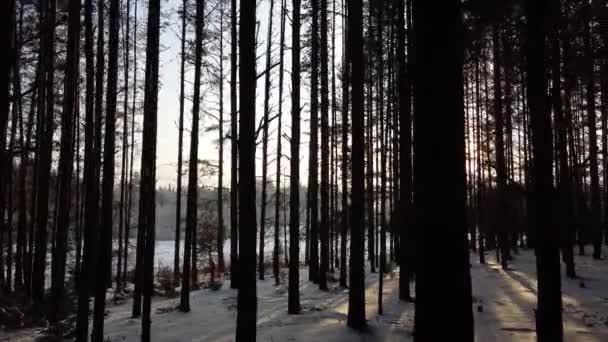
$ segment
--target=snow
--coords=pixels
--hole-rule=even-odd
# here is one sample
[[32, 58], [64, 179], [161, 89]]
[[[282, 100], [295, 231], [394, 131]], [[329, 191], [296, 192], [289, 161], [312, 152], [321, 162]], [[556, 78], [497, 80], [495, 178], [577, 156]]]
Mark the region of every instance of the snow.
[[[317, 286], [309, 282], [306, 269], [302, 267], [300, 275], [301, 302], [303, 310], [300, 315], [287, 315], [286, 268], [282, 274], [282, 286], [274, 287], [274, 280], [269, 273], [265, 281], [258, 281], [258, 341], [412, 341], [412, 335], [414, 308], [412, 303], [405, 303], [398, 300], [398, 270], [393, 274], [386, 274], [384, 292], [384, 316], [377, 315], [377, 297], [378, 275], [367, 273], [366, 282], [366, 315], [370, 329], [364, 333], [355, 332], [345, 325], [348, 303], [348, 291], [338, 288], [335, 282], [328, 292], [319, 291]], [[536, 305], [535, 259], [532, 251], [521, 251], [515, 258], [509, 271], [503, 271], [493, 257], [493, 253], [487, 253], [487, 264], [479, 265], [477, 255], [471, 254], [471, 268], [474, 302], [475, 333], [477, 341], [509, 342], [514, 341], [535, 341], [534, 309]], [[153, 298], [152, 334], [154, 341], [234, 341], [237, 290], [230, 289], [227, 282], [220, 290], [214, 291], [207, 289], [191, 292], [191, 312], [183, 313], [175, 309], [180, 299]], [[608, 262], [604, 260], [593, 260], [590, 256], [576, 257], [577, 271], [581, 278], [573, 280], [562, 277], [565, 341], [588, 342], [608, 341]], [[118, 305], [108, 302], [109, 313], [105, 323], [105, 333], [109, 341], [140, 341], [141, 321], [130, 317], [131, 300]], [[4, 332], [0, 332], [0, 341], [11, 341], [20, 342], [31, 341], [36, 332], [30, 331], [3, 337]], [[482, 306], [482, 312], [478, 312], [478, 306]], [[442, 328], [439, 320], [436, 327]]]

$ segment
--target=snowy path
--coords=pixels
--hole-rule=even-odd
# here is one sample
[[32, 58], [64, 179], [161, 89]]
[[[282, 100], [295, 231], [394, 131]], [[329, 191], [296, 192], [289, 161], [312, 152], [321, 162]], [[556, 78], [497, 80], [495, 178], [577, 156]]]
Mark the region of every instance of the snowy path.
[[[400, 302], [398, 298], [398, 275], [387, 275], [384, 292], [384, 316], [377, 316], [377, 274], [368, 274], [366, 281], [366, 312], [370, 330], [365, 333], [358, 333], [346, 327], [348, 292], [334, 287], [328, 292], [319, 291], [316, 286], [308, 281], [307, 270], [301, 269], [301, 301], [303, 310], [301, 315], [287, 315], [287, 295], [285, 286], [273, 287], [274, 279], [269, 275], [265, 281], [258, 281], [258, 341], [270, 342], [289, 341], [387, 341], [412, 341], [413, 315], [413, 304]], [[471, 255], [476, 340], [496, 342], [535, 341], [534, 308], [536, 304], [536, 286], [534, 257], [532, 251], [524, 251], [515, 257], [511, 270], [504, 272], [488, 252], [487, 265], [479, 265], [476, 255]], [[193, 292], [191, 296], [191, 313], [182, 313], [172, 309], [177, 306], [178, 299], [156, 298], [153, 302], [152, 335], [155, 341], [175, 342], [180, 341], [233, 341], [236, 317], [236, 292], [226, 286], [217, 291], [203, 290]], [[577, 257], [577, 271], [582, 278], [578, 280], [563, 279], [564, 324], [566, 341], [595, 342], [608, 341], [608, 260], [597, 261], [587, 257]], [[139, 341], [140, 321], [130, 318], [131, 300], [121, 305], [109, 304], [105, 332], [110, 341]], [[32, 341], [31, 333], [18, 339], [13, 335], [11, 341]], [[585, 288], [580, 288], [581, 279], [585, 284]], [[482, 312], [478, 312], [478, 306], [482, 306]], [[436, 325], [441, 329], [441, 320]]]

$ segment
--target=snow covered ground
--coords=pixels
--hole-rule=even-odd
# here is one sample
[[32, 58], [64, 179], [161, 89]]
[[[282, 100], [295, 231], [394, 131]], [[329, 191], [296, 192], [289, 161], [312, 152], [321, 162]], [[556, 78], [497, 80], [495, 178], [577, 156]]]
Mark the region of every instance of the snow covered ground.
[[[334, 286], [327, 292], [319, 291], [316, 286], [308, 281], [307, 271], [303, 268], [301, 272], [301, 301], [303, 310], [300, 315], [287, 315], [287, 291], [284, 285], [275, 288], [271, 274], [265, 281], [258, 281], [258, 341], [412, 341], [413, 316], [414, 312], [413, 304], [400, 302], [398, 298], [398, 273], [386, 275], [384, 293], [384, 316], [377, 315], [377, 297], [378, 275], [368, 273], [366, 280], [366, 315], [370, 328], [368, 333], [358, 333], [346, 327], [348, 292]], [[534, 254], [530, 251], [522, 251], [512, 263], [512, 270], [504, 272], [488, 252], [487, 265], [479, 265], [477, 255], [471, 255], [476, 340], [497, 342], [526, 341], [535, 341], [534, 309], [536, 304], [536, 287]], [[233, 341], [236, 317], [236, 291], [229, 288], [226, 283], [219, 291], [203, 290], [191, 292], [191, 313], [182, 313], [175, 310], [179, 299], [153, 298], [152, 334], [154, 341]], [[608, 342], [608, 260], [597, 261], [588, 256], [576, 258], [577, 271], [581, 278], [576, 280], [563, 279], [564, 326], [566, 341], [595, 342]], [[109, 304], [105, 327], [105, 332], [109, 341], [139, 341], [141, 322], [130, 318], [131, 300], [119, 305]], [[9, 335], [0, 331], [0, 341], [24, 342], [33, 340], [36, 332], [30, 331]], [[284, 270], [282, 283], [286, 282], [286, 270]], [[439, 320], [436, 327], [442, 328]], [[483, 310], [478, 313], [479, 305]]]

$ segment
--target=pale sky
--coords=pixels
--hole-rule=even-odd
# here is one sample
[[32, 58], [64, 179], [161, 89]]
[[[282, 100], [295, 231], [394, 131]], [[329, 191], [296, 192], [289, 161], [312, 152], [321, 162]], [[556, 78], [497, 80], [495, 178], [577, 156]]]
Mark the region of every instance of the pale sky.
[[[175, 185], [177, 160], [180, 74], [180, 57], [181, 43], [177, 34], [181, 34], [181, 20], [175, 10], [181, 6], [181, 0], [164, 0], [161, 5], [161, 10], [165, 16], [170, 15], [167, 19], [169, 26], [161, 33], [160, 76], [161, 85], [158, 97], [157, 182], [158, 186]], [[289, 15], [286, 26], [284, 69], [283, 112], [283, 133], [291, 134], [291, 80], [290, 76], [291, 64], [291, 29], [290, 25], [291, 1], [287, 1]], [[301, 114], [301, 140], [300, 183], [305, 184], [307, 180], [309, 125], [308, 102], [309, 104], [308, 75], [302, 73], [301, 84], [301, 105], [305, 106]], [[217, 143], [218, 135], [217, 130], [205, 133], [205, 127], [216, 124], [216, 120], [201, 113], [201, 124], [199, 140], [199, 159], [207, 159], [216, 164], [219, 158]], [[224, 46], [224, 80], [224, 132], [229, 134], [230, 124], [229, 80], [230, 76], [230, 36], [229, 23], [225, 23]], [[258, 75], [265, 67], [265, 59], [268, 18], [269, 0], [264, 0], [258, 6], [257, 17], [260, 24], [258, 38]], [[274, 3], [272, 63], [279, 63], [280, 0]], [[201, 90], [203, 95], [201, 106], [202, 110], [212, 111], [217, 117], [218, 105], [217, 89], [210, 89], [204, 86]], [[275, 119], [270, 126], [269, 161], [268, 176], [273, 179], [276, 172], [275, 156], [276, 152], [276, 133], [277, 123]], [[191, 101], [185, 100], [183, 159], [187, 161], [189, 153], [191, 118]], [[271, 118], [278, 112], [278, 65], [271, 74], [272, 89], [270, 98]], [[263, 115], [264, 89], [264, 77], [258, 78], [256, 109], [257, 123]], [[230, 186], [230, 141], [226, 139], [224, 147], [224, 186]], [[336, 45], [336, 73], [339, 73], [341, 57], [341, 19], [337, 16]], [[187, 69], [186, 96], [192, 98], [193, 65]], [[261, 142], [257, 148], [256, 169], [256, 176], [261, 177]], [[141, 19], [146, 18], [147, 3], [140, 1], [138, 15]], [[199, 180], [213, 186], [217, 181], [215, 176], [202, 179], [199, 171]], [[282, 161], [283, 172], [289, 173], [289, 159], [284, 157]], [[283, 154], [289, 156], [289, 140], [283, 139]], [[224, 10], [229, 14], [231, 2], [227, 1]], [[135, 157], [135, 170], [139, 169], [139, 158]], [[181, 180], [184, 187], [187, 183], [187, 176]], [[307, 29], [303, 24], [301, 31], [302, 36]], [[207, 1], [207, 11], [213, 4]], [[219, 50], [211, 52], [219, 57]], [[331, 47], [331, 31], [328, 37]], [[308, 51], [302, 51], [301, 56], [305, 55]], [[139, 65], [143, 65], [144, 61], [139, 61]], [[336, 91], [340, 93], [339, 84]]]

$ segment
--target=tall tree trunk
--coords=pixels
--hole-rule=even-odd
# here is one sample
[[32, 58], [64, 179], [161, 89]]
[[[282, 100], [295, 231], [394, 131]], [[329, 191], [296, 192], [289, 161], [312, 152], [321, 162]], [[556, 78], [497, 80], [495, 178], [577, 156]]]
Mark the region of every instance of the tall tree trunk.
[[230, 263], [231, 282], [230, 286], [234, 289], [238, 288], [238, 283], [237, 279], [238, 273], [238, 196], [238, 143], [237, 136], [238, 132], [237, 101], [237, 11], [237, 0], [231, 0], [231, 51], [230, 84], [231, 127], [231, 178], [230, 201], [231, 246]]
[[[123, 121], [122, 152], [120, 190], [119, 215], [119, 247], [117, 259], [117, 267], [116, 288], [117, 292], [122, 292], [124, 281], [127, 272], [123, 272], [123, 261], [124, 249], [128, 248], [126, 242], [126, 236], [123, 237], [123, 233], [126, 229], [126, 212], [127, 186], [126, 182], [128, 163], [128, 131], [129, 127], [128, 123], [129, 99], [129, 39], [130, 17], [130, 0], [127, 0], [126, 7], [126, 23], [123, 29], [124, 69], [124, 84]], [[128, 263], [125, 257], [124, 264]]]
[[115, 133], [115, 125], [117, 86], [119, 15], [119, 0], [111, 0], [109, 14], [108, 69], [106, 100], [106, 109], [104, 145], [101, 221], [100, 230], [100, 243], [101, 251], [98, 257], [98, 263], [102, 268], [99, 278], [96, 284], [94, 316], [92, 337], [92, 341], [97, 342], [104, 341], [103, 328], [105, 312], [105, 297], [107, 288], [111, 283], [112, 238], [113, 220], [114, 167]]
[[260, 212], [260, 233], [259, 250], [258, 271], [260, 280], [264, 280], [264, 275], [265, 269], [264, 260], [266, 217], [267, 187], [268, 153], [269, 123], [270, 110], [269, 105], [270, 90], [271, 84], [270, 78], [271, 70], [272, 24], [273, 12], [274, 4], [274, 0], [270, 0], [269, 7], [267, 36], [266, 47], [266, 57], [265, 86], [263, 124], [262, 153], [262, 186]]
[[327, 290], [327, 273], [329, 269], [329, 231], [330, 227], [329, 216], [329, 202], [329, 129], [328, 125], [329, 115], [328, 88], [328, 61], [327, 22], [327, 0], [321, 0], [320, 8], [321, 24], [320, 30], [321, 40], [320, 54], [321, 58], [321, 155], [321, 214], [320, 237], [321, 252], [320, 254], [319, 287], [322, 290]]
[[350, 284], [347, 325], [355, 329], [362, 329], [366, 325], [365, 316], [364, 251], [364, 238], [363, 234], [364, 220], [364, 127], [363, 123], [364, 111], [363, 79], [365, 68], [363, 57], [362, 18], [362, 0], [350, 0], [348, 4], [348, 40], [347, 53], [351, 60], [352, 80], [352, 161], [351, 227]]
[[595, 105], [595, 85], [593, 48], [591, 38], [591, 12], [589, 11], [587, 22], [584, 23], [584, 37], [583, 35], [585, 53], [586, 101], [589, 151], [591, 204], [591, 210], [590, 225], [593, 244], [593, 259], [601, 259], [602, 226], [601, 228], [601, 200], [599, 184], [597, 132]]
[[550, 113], [546, 109], [546, 84], [544, 68], [544, 52], [547, 2], [543, 1], [526, 1], [526, 8], [528, 44], [526, 53], [527, 61], [527, 95], [530, 113], [530, 118], [532, 133], [532, 145], [533, 149], [531, 206], [533, 210], [530, 214], [537, 233], [535, 235], [536, 260], [538, 280], [538, 305], [536, 313], [536, 320], [537, 340], [541, 342], [546, 341], [563, 341], [561, 294], [561, 284], [558, 240], [555, 236], [553, 221], [553, 208], [551, 199], [553, 192], [552, 157], [552, 141]]
[[39, 134], [38, 157], [36, 211], [36, 219], [35, 250], [32, 275], [32, 297], [36, 307], [43, 303], [44, 292], [47, 246], [47, 233], [49, 186], [51, 164], [52, 160], [52, 146], [54, 127], [54, 73], [55, 51], [55, 29], [56, 7], [55, 0], [40, 0], [41, 24], [43, 33], [41, 37], [40, 50], [42, 65], [41, 73], [39, 79], [39, 86], [41, 90], [39, 98], [38, 113], [41, 123]]
[[176, 217], [175, 236], [174, 271], [174, 283], [179, 285], [180, 274], [179, 267], [180, 269], [179, 257], [180, 253], [181, 231], [181, 222], [182, 216], [181, 212], [182, 182], [182, 174], [183, 160], [182, 156], [183, 146], [184, 114], [184, 104], [185, 92], [184, 88], [185, 80], [185, 74], [186, 52], [185, 48], [187, 23], [186, 19], [188, 8], [188, 0], [183, 0], [182, 5], [181, 20], [182, 18], [181, 45], [181, 55], [180, 78], [180, 87], [178, 141], [178, 154], [177, 177], [176, 202]]
[[[144, 108], [142, 150], [139, 215], [138, 225], [141, 230], [145, 230], [146, 236], [145, 240], [143, 276], [143, 295], [142, 342], [149, 342], [151, 338], [150, 328], [151, 324], [151, 298], [153, 294], [154, 270], [156, 199], [156, 153], [157, 119], [159, 64], [160, 8], [161, 0], [150, 0], [148, 12], [146, 58], [145, 79]], [[197, 25], [202, 25], [202, 18], [197, 21]]]
[[[27, 210], [27, 194], [26, 192], [27, 172], [29, 161], [29, 151], [26, 151], [25, 144], [25, 135], [28, 134], [28, 144], [31, 131], [32, 118], [34, 111], [32, 110], [30, 114], [27, 132], [24, 126], [23, 109], [22, 99], [18, 99], [17, 104], [19, 107], [19, 120], [20, 129], [19, 148], [21, 149], [20, 156], [20, 166], [18, 174], [18, 185], [17, 208], [18, 212], [17, 233], [17, 240], [15, 264], [15, 289], [22, 289], [24, 286], [24, 279], [27, 250]], [[18, 35], [17, 33], [15, 40], [15, 62], [13, 78], [15, 79], [16, 91], [21, 92], [20, 61], [23, 31], [23, 2], [20, 3]], [[36, 89], [34, 89], [31, 102], [31, 108], [33, 109], [35, 105], [35, 97]]]
[[560, 219], [561, 225], [560, 237], [562, 252], [562, 258], [566, 267], [566, 275], [570, 278], [576, 278], [573, 254], [573, 246], [568, 242], [574, 240], [570, 238], [571, 232], [571, 227], [574, 225], [572, 201], [573, 197], [572, 188], [572, 178], [570, 173], [568, 149], [567, 144], [568, 123], [565, 118], [561, 98], [561, 72], [560, 41], [559, 36], [560, 32], [561, 10], [561, 5], [559, 0], [553, 0], [551, 4], [552, 14], [552, 27], [549, 33], [551, 48], [551, 71], [552, 81], [551, 96], [557, 134], [557, 141], [559, 168], [559, 173], [557, 189], [558, 194]]
[[236, 342], [255, 341], [256, 329], [257, 300], [256, 295], [256, 230], [256, 218], [255, 155], [255, 97], [251, 95], [256, 92], [255, 43], [256, 10], [254, 1], [241, 0], [240, 31], [239, 39], [240, 63], [239, 76], [240, 84], [239, 93], [241, 108], [240, 112], [239, 159], [239, 176], [240, 181], [239, 192], [239, 235], [241, 239], [239, 246], [239, 288], [237, 300], [237, 313]]
[[292, 63], [291, 78], [292, 83], [291, 86], [292, 91], [291, 98], [291, 110], [292, 128], [290, 146], [291, 151], [290, 162], [290, 195], [289, 254], [288, 303], [288, 314], [298, 314], [301, 309], [300, 304], [299, 281], [299, 269], [300, 219], [299, 214], [300, 210], [299, 161], [300, 135], [300, 27], [300, 0], [292, 0], [293, 11], [292, 18], [292, 52], [291, 59]]
[[186, 225], [184, 247], [184, 254], [182, 276], [182, 284], [180, 302], [180, 310], [184, 312], [190, 312], [190, 300], [191, 276], [192, 266], [194, 262], [192, 252], [196, 243], [194, 240], [194, 232], [197, 228], [198, 179], [198, 145], [201, 79], [202, 57], [203, 24], [204, 14], [204, 0], [196, 0], [196, 7], [195, 36], [195, 51], [194, 88], [192, 112], [192, 120], [189, 163], [188, 171], [189, 175], [188, 179]]
[[[445, 315], [452, 318], [445, 327], [454, 341], [474, 341], [470, 268], [467, 241], [465, 202], [465, 160], [463, 94], [463, 61], [464, 57], [462, 13], [459, 1], [442, 2], [442, 11], [438, 12], [434, 2], [413, 0], [415, 59], [416, 66], [413, 70], [415, 107], [414, 112], [415, 129], [414, 134], [414, 203], [416, 215], [416, 243], [422, 246], [434, 246], [453, 258], [448, 260], [439, 256], [431, 248], [420, 248], [417, 252], [415, 319], [416, 341], [433, 341], [441, 339], [445, 330], [436, 328], [436, 315], [440, 310]], [[437, 216], [436, 194], [442, 192], [442, 214]], [[444, 279], [450, 279], [451, 285], [446, 288], [442, 283]], [[442, 116], [442, 125], [438, 126], [435, 121]], [[446, 43], [439, 46], [434, 43], [440, 39]], [[437, 231], [442, 233], [442, 239], [436, 239]]]
[[[135, 130], [136, 98], [137, 100], [137, 44], [133, 43], [133, 91], [131, 112], [132, 110], [131, 119], [131, 147], [129, 161], [130, 159], [129, 174], [129, 180], [127, 202], [126, 230], [125, 233], [125, 252], [124, 259], [128, 260], [129, 243], [131, 220], [133, 196], [132, 197], [133, 189], [133, 170], [134, 162]], [[134, 12], [134, 26], [133, 30], [135, 41], [137, 37], [137, 1], [135, 1]], [[127, 275], [127, 263], [123, 263], [123, 273]], [[135, 308], [136, 301], [135, 290], [133, 303]], [[124, 285], [126, 287], [126, 276]], [[135, 311], [133, 311], [133, 315], [135, 315]]]
[[[0, 173], [0, 287], [5, 290], [4, 285], [5, 275], [3, 253], [4, 246], [5, 216], [6, 196], [8, 191], [6, 187], [10, 188], [13, 185], [8, 180], [10, 171], [7, 165], [9, 165], [9, 153], [6, 147], [6, 136], [10, 106], [10, 77], [13, 66], [16, 61], [12, 52], [14, 42], [13, 29], [14, 28], [13, 21], [15, 14], [15, 0], [4, 1], [0, 9], [2, 22], [2, 48], [8, 52], [8, 62], [4, 62], [0, 71]], [[41, 12], [41, 16], [45, 13]]]
[[61, 121], [61, 146], [59, 166], [59, 205], [57, 224], [57, 232], [54, 253], [52, 260], [54, 273], [52, 275], [52, 298], [49, 316], [50, 321], [56, 321], [59, 317], [59, 309], [64, 296], [64, 285], [70, 212], [71, 203], [70, 199], [73, 168], [73, 127], [74, 112], [78, 111], [76, 94], [77, 95], [79, 67], [80, 6], [80, 1], [73, 1], [69, 3], [68, 16], [68, 35], [66, 64], [64, 84], [64, 100]]
[[[280, 285], [280, 259], [279, 261], [281, 247], [280, 246], [280, 226], [281, 190], [281, 171], [282, 149], [282, 127], [283, 89], [284, 67], [284, 54], [285, 34], [286, 4], [286, 0], [281, 0], [280, 43], [280, 52], [279, 63], [280, 67], [279, 72], [279, 99], [277, 137], [277, 163], [276, 174], [275, 213], [274, 247], [273, 254], [273, 269], [275, 280], [275, 285]], [[286, 246], [285, 244], [285, 253], [287, 253]]]
[[84, 13], [85, 37], [84, 41], [86, 89], [85, 94], [85, 145], [83, 178], [85, 191], [84, 217], [83, 248], [83, 263], [78, 272], [78, 304], [76, 334], [76, 341], [83, 342], [88, 341], [89, 309], [89, 299], [90, 289], [94, 285], [89, 282], [92, 278], [93, 266], [96, 262], [93, 258], [92, 247], [94, 243], [94, 235], [96, 230], [97, 214], [97, 192], [95, 176], [95, 157], [94, 130], [95, 126], [94, 111], [94, 80], [93, 31], [92, 18], [93, 4], [92, 0], [84, 0]]
[[[498, 208], [506, 208], [506, 174], [503, 125], [504, 121], [503, 117], [501, 68], [499, 39], [500, 33], [500, 29], [498, 24], [494, 24], [492, 30], [493, 64], [494, 113], [495, 135], [495, 149], [496, 171], [497, 195], [499, 203]], [[500, 216], [496, 218], [497, 226], [496, 228], [501, 257], [501, 265], [503, 269], [507, 269], [508, 256], [507, 229], [505, 221], [507, 217], [503, 217], [503, 210], [499, 210], [495, 213]]]
[[[411, 126], [411, 80], [410, 75], [413, 56], [411, 16], [411, 0], [397, 0], [398, 29], [397, 48], [398, 69], [399, 75], [398, 79], [399, 99], [400, 143], [400, 209], [401, 215], [399, 235], [400, 247], [399, 263], [400, 267], [399, 296], [401, 300], [412, 301], [409, 284], [413, 273], [413, 236], [409, 221], [412, 207], [412, 159], [411, 151], [412, 147]], [[404, 2], [407, 2], [408, 24], [406, 34], [404, 12]], [[407, 61], [405, 42], [407, 38]]]
[[342, 143], [341, 173], [342, 179], [341, 189], [342, 201], [341, 217], [340, 260], [340, 274], [339, 283], [341, 287], [347, 287], [347, 243], [348, 221], [349, 210], [348, 199], [348, 162], [349, 158], [348, 147], [348, 139], [349, 127], [348, 120], [349, 98], [350, 72], [350, 59], [348, 45], [348, 38], [349, 34], [347, 26], [348, 14], [344, 1], [342, 1], [342, 7], [344, 14], [342, 25], [343, 48], [342, 75], [342, 123], [341, 121], [342, 129], [341, 135]]
[[224, 47], [223, 32], [224, 24], [224, 3], [220, 1], [220, 44], [219, 91], [219, 163], [218, 186], [218, 223], [217, 242], [218, 264], [218, 272], [223, 274], [225, 269], [223, 252], [224, 238], [224, 216], [223, 211], [224, 207], [223, 182], [223, 176], [224, 168], [223, 164], [224, 160], [224, 116], [223, 118], [224, 104], [223, 94], [224, 86], [224, 71], [223, 67]]
[[319, 0], [311, 0], [312, 12], [311, 43], [311, 84], [310, 121], [309, 170], [309, 181], [308, 186], [310, 205], [310, 244], [309, 279], [315, 283], [319, 283], [319, 231], [318, 208], [318, 78], [319, 56], [319, 30], [318, 26]]

